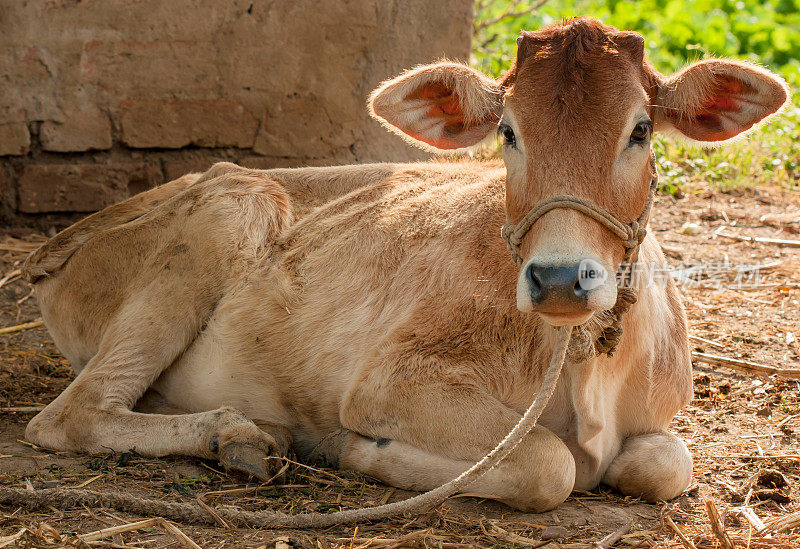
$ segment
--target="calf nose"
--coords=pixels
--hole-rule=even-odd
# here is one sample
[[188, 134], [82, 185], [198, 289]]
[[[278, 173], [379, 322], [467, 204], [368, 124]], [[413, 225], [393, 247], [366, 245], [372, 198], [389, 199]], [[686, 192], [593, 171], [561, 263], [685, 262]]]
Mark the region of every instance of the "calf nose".
[[538, 309], [558, 311], [564, 310], [587, 310], [589, 294], [605, 281], [605, 271], [599, 263], [591, 260], [585, 260], [580, 263], [565, 265], [540, 264], [534, 261], [530, 262], [526, 271], [526, 276], [529, 284], [531, 300], [536, 304]]

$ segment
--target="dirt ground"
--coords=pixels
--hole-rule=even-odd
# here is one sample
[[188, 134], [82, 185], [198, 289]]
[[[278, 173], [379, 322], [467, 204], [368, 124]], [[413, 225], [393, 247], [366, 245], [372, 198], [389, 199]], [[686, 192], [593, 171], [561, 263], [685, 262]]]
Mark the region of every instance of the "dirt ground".
[[[495, 547], [595, 547], [607, 534], [631, 528], [613, 547], [800, 547], [800, 382], [695, 362], [695, 400], [676, 417], [671, 428], [686, 441], [695, 458], [693, 486], [673, 502], [651, 505], [622, 497], [603, 487], [591, 493], [576, 492], [558, 509], [544, 514], [524, 514], [490, 501], [457, 497], [425, 515], [318, 531], [268, 531], [176, 525], [186, 536], [202, 547]], [[683, 291], [694, 351], [781, 368], [800, 368], [800, 247], [738, 241], [721, 234], [800, 240], [800, 191], [771, 189], [732, 194], [700, 189], [683, 198], [659, 196], [651, 226], [666, 250], [670, 266], [684, 269]], [[259, 486], [225, 474], [212, 462], [184, 458], [146, 459], [131, 454], [94, 456], [53, 453], [34, 448], [22, 440], [25, 425], [36, 409], [52, 400], [71, 380], [71, 369], [41, 326], [0, 336], [0, 485], [73, 488], [130, 493], [161, 500], [190, 502], [200, 497], [212, 507], [293, 512], [351, 509], [409, 496], [354, 473], [314, 470], [293, 463], [282, 485]], [[80, 540], [79, 535], [147, 518], [96, 508], [42, 512], [0, 506], [0, 547], [194, 547], [160, 522], [95, 541]], [[13, 274], [29, 251], [43, 241], [45, 236], [21, 230], [0, 233], [0, 328], [37, 320], [39, 315], [30, 287]], [[719, 524], [715, 534], [709, 514], [710, 504], [719, 512]], [[688, 221], [699, 227], [683, 228]]]

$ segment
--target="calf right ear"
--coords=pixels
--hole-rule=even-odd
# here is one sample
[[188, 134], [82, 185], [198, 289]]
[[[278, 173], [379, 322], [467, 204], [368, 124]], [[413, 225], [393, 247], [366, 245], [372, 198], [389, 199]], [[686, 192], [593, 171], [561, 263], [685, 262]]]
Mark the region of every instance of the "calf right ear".
[[435, 151], [461, 149], [475, 145], [495, 131], [502, 112], [502, 91], [498, 83], [479, 72], [464, 65], [450, 62], [443, 62], [412, 69], [384, 83], [371, 94], [368, 102], [370, 114], [386, 127], [411, 143], [422, 148]]

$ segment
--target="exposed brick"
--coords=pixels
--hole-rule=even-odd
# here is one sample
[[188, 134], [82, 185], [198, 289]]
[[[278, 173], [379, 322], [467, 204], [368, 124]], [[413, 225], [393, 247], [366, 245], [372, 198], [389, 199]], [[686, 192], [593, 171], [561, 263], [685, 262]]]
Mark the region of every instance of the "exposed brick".
[[9, 214], [16, 209], [16, 194], [11, 185], [10, 170], [11, 170], [10, 166], [6, 166], [0, 165], [0, 220], [3, 218], [4, 214]]
[[88, 107], [73, 113], [62, 123], [47, 121], [41, 125], [39, 136], [44, 150], [56, 152], [75, 152], [91, 150], [103, 150], [111, 148], [112, 142], [110, 122], [106, 114], [96, 108]]
[[248, 156], [241, 159], [238, 163], [242, 166], [247, 168], [258, 169], [289, 168], [311, 166], [320, 166], [329, 164], [326, 158], [318, 159], [305, 159], [259, 156]]
[[264, 120], [253, 146], [254, 152], [263, 155], [281, 157], [317, 157], [330, 156], [333, 149], [349, 146], [355, 139], [342, 122], [334, 123], [322, 108], [318, 99], [312, 95], [302, 95], [294, 93], [272, 105]]
[[[364, 104], [367, 96], [379, 83], [409, 67], [443, 58], [467, 59], [470, 51], [474, 0], [350, 0], [346, 2], [221, 2], [217, 0], [176, 0], [168, 2], [128, 2], [123, 17], [115, 2], [78, 2], [74, 0], [39, 0], [32, 2], [0, 1], [3, 22], [0, 55], [0, 154], [28, 154], [23, 157], [0, 157], [6, 168], [27, 163], [43, 165], [58, 152], [77, 151], [81, 159], [66, 156], [57, 162], [159, 162], [171, 176], [205, 168], [200, 158], [224, 157], [257, 167], [422, 159], [428, 155], [411, 147], [370, 119]], [[93, 203], [83, 196], [76, 207], [63, 196], [56, 201], [54, 187], [74, 188], [49, 175], [53, 188], [25, 181], [21, 194], [27, 210], [95, 209], [110, 201], [107, 179], [99, 178]], [[15, 215], [18, 172], [9, 171], [0, 215]], [[106, 122], [94, 120], [93, 131], [85, 115], [73, 115], [75, 110], [92, 108], [108, 115], [113, 143], [109, 150]], [[32, 192], [46, 200], [41, 206], [31, 205]], [[86, 193], [86, 179], [74, 184]], [[37, 130], [29, 136], [25, 124]], [[47, 25], [40, 24], [45, 10]]]
[[116, 164], [83, 164], [29, 165], [21, 167], [18, 180], [18, 211], [25, 213], [66, 212], [88, 212], [95, 211], [126, 198], [131, 195], [161, 183], [162, 179], [160, 172], [154, 165], [146, 163], [118, 163]]
[[258, 121], [238, 103], [227, 101], [194, 101], [160, 100], [150, 101], [128, 100], [119, 105], [122, 113], [120, 120], [123, 142], [130, 147], [141, 148], [179, 148], [189, 145], [195, 145], [205, 147], [232, 147], [247, 148], [252, 147], [258, 127]]
[[230, 161], [229, 159], [215, 156], [202, 156], [202, 157], [164, 161], [164, 172], [167, 181], [171, 181], [189, 173], [200, 173], [204, 172], [217, 162]]
[[23, 122], [15, 122], [13, 123], [0, 124], [0, 155], [22, 155], [28, 152], [30, 144], [30, 136], [27, 125]]

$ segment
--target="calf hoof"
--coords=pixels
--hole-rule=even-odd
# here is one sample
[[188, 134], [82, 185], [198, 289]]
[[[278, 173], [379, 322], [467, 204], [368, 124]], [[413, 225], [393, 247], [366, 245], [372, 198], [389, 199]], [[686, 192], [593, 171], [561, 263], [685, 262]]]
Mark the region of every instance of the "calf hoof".
[[286, 428], [274, 425], [261, 423], [261, 428], [251, 421], [233, 416], [244, 421], [235, 421], [221, 429], [216, 440], [218, 447], [216, 455], [219, 462], [226, 470], [242, 473], [246, 475], [255, 477], [264, 482], [277, 479], [281, 475], [281, 470], [285, 463], [284, 457], [288, 454], [291, 443], [291, 436]]
[[280, 469], [281, 461], [277, 456], [271, 456], [259, 446], [244, 442], [232, 442], [219, 451], [219, 462], [226, 470], [245, 474], [256, 478], [263, 482], [273, 480]]

